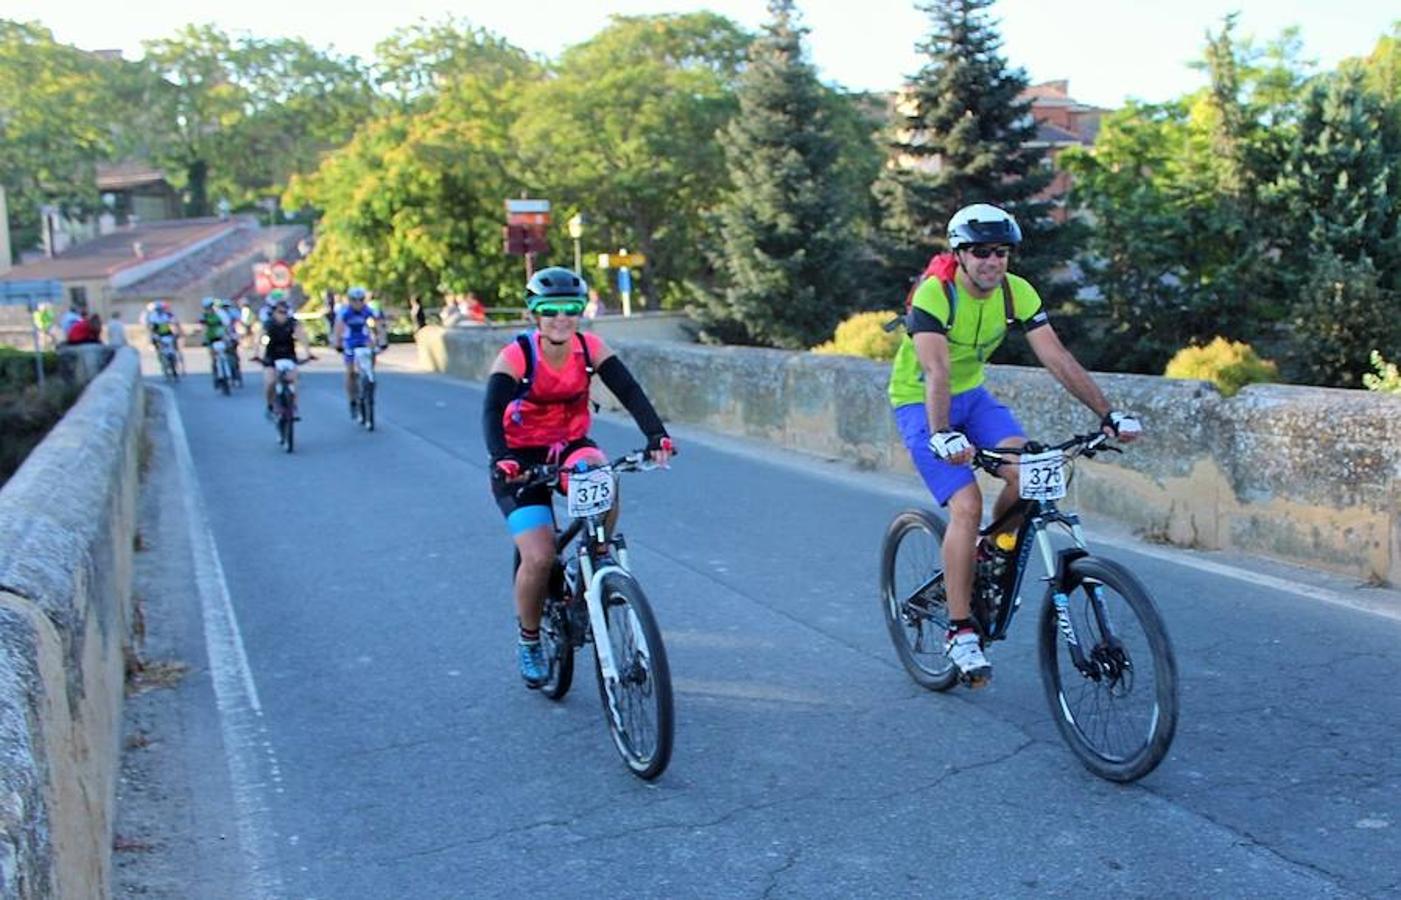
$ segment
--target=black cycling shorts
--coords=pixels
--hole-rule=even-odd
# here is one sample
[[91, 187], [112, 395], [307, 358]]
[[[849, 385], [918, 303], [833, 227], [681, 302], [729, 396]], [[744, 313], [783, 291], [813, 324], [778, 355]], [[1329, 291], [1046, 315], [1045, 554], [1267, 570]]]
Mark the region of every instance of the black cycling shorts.
[[[542, 484], [527, 489], [518, 496], [516, 486], [494, 477], [494, 469], [489, 474], [493, 496], [503, 515], [509, 520], [517, 510], [534, 506], [552, 507], [553, 492], [558, 490], [558, 485]], [[546, 447], [511, 448], [511, 455], [519, 461], [523, 469], [551, 461], [550, 448]], [[561, 463], [580, 450], [588, 448], [597, 449], [597, 444], [587, 437], [566, 444], [555, 459]]]

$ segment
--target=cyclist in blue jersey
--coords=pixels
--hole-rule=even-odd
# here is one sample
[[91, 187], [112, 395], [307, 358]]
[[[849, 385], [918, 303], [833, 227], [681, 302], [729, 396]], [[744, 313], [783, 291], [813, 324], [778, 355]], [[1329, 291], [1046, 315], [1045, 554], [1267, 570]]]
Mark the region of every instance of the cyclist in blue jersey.
[[375, 310], [370, 307], [366, 288], [354, 285], [347, 292], [348, 303], [337, 313], [332, 343], [342, 353], [345, 366], [345, 384], [351, 419], [357, 418], [354, 350], [359, 347], [381, 347], [381, 332], [387, 334]]

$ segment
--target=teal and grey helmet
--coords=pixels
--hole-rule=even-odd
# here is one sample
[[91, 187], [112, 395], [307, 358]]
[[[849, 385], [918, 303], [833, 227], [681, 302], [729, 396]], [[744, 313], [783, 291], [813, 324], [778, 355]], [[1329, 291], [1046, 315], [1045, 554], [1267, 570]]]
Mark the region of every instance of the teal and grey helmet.
[[528, 310], [533, 312], [539, 304], [546, 302], [588, 301], [588, 287], [585, 281], [571, 270], [558, 266], [541, 269], [532, 276], [527, 285], [525, 299]]
[[954, 214], [947, 225], [947, 236], [950, 249], [954, 251], [977, 244], [1004, 244], [1015, 246], [1021, 243], [1022, 232], [1014, 217], [1004, 210], [991, 204], [979, 203], [964, 207]]

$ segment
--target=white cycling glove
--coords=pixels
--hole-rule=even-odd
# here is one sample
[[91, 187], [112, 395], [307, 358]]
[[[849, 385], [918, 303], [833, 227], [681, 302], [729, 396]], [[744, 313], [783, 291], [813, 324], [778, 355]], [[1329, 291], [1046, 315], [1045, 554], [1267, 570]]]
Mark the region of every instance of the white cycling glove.
[[939, 431], [933, 433], [930, 438], [928, 444], [931, 451], [942, 460], [946, 460], [965, 451], [970, 450], [971, 446], [965, 435], [957, 431]]
[[1110, 410], [1102, 419], [1101, 426], [1110, 428], [1116, 436], [1125, 435], [1132, 435], [1136, 436], [1142, 434], [1142, 427], [1138, 418], [1131, 414]]

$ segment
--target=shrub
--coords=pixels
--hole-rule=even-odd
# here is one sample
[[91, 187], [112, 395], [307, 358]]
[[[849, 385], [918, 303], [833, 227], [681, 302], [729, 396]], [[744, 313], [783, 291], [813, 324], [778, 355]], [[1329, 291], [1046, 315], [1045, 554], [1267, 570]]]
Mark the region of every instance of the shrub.
[[1376, 370], [1376, 374], [1367, 373], [1362, 376], [1363, 385], [1370, 391], [1394, 394], [1401, 396], [1401, 371], [1396, 363], [1387, 362], [1378, 351], [1372, 350], [1370, 357], [1371, 363]]
[[1217, 336], [1206, 346], [1190, 346], [1182, 349], [1170, 360], [1164, 372], [1165, 376], [1171, 378], [1207, 380], [1213, 382], [1224, 396], [1232, 396], [1247, 384], [1276, 381], [1278, 373], [1277, 366], [1273, 361], [1260, 359], [1249, 345], [1243, 342], [1233, 342]]
[[[33, 350], [0, 346], [0, 391], [15, 390], [35, 383], [37, 379]], [[58, 371], [58, 357], [54, 351], [44, 351], [41, 355], [43, 369], [46, 375], [56, 375]]]
[[831, 341], [812, 347], [812, 352], [821, 354], [848, 355], [889, 362], [894, 358], [904, 332], [901, 328], [888, 332], [883, 328], [893, 315], [887, 311], [858, 312], [839, 324]]

